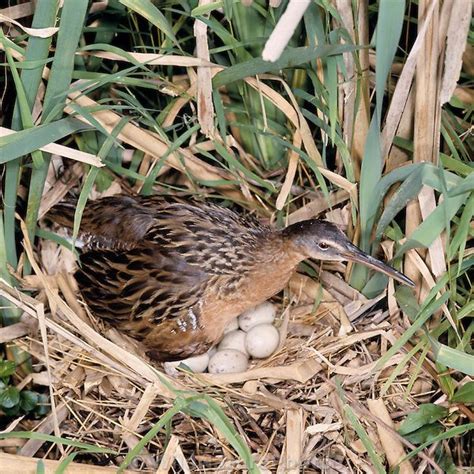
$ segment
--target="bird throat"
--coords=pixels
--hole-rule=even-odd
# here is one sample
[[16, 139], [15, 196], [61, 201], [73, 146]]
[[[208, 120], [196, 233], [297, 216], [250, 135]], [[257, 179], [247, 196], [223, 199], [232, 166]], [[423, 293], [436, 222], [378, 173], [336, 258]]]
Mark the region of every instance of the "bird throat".
[[243, 284], [239, 290], [245, 300], [257, 305], [273, 296], [285, 287], [295, 270], [297, 266], [304, 258], [301, 254], [294, 250], [287, 240], [282, 238], [281, 233], [275, 232], [268, 236], [265, 240], [261, 242], [261, 249], [256, 249], [254, 258], [249, 260], [254, 262], [249, 269]]

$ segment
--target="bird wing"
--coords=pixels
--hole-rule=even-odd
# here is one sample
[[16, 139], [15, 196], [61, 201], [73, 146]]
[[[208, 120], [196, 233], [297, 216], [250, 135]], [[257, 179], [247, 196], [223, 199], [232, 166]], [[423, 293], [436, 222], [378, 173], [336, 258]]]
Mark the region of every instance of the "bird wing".
[[[80, 258], [80, 268], [76, 275], [82, 294], [93, 311], [107, 319], [122, 320], [150, 321], [154, 323], [175, 318], [181, 318], [200, 301], [207, 288], [211, 287], [220, 293], [232, 292], [242, 277], [241, 263], [247, 259], [252, 246], [256, 245], [262, 233], [268, 232], [264, 227], [227, 209], [212, 205], [194, 203], [158, 197], [122, 196], [113, 196], [90, 202], [84, 211], [80, 229], [80, 237], [87, 242]], [[73, 202], [65, 202], [53, 208], [50, 219], [71, 229], [74, 220], [75, 206]]]
[[[158, 200], [154, 201], [153, 207], [148, 208], [134, 197], [118, 195], [116, 196], [102, 198], [96, 201], [90, 201], [84, 209], [80, 225], [79, 238], [84, 241], [86, 248], [91, 249], [95, 248], [117, 250], [117, 249], [132, 248], [141, 242], [154, 221], [153, 215], [157, 212]], [[59, 203], [51, 209], [46, 217], [51, 221], [70, 230], [73, 228], [77, 202], [72, 200]]]
[[[233, 213], [225, 212], [219, 215], [208, 207], [198, 207], [181, 204], [163, 205], [153, 217], [146, 217], [147, 232], [140, 231], [140, 241], [136, 240], [132, 246], [127, 248], [89, 248], [80, 256], [80, 270], [75, 274], [82, 293], [88, 304], [95, 313], [119, 323], [120, 319], [125, 324], [135, 321], [135, 329], [141, 327], [139, 321], [157, 323], [167, 320], [188, 318], [190, 309], [199, 312], [199, 303], [208, 288], [221, 292], [232, 291], [243, 275], [239, 270], [241, 261], [245, 259], [246, 246], [235, 239], [244, 239], [247, 245], [250, 237], [242, 236], [242, 230]], [[95, 219], [103, 219], [103, 210], [98, 208]], [[127, 215], [128, 225], [135, 217]]]
[[[184, 247], [187, 238], [195, 234], [199, 237], [207, 233], [217, 239], [231, 239], [237, 235], [242, 235], [262, 227], [255, 218], [236, 214], [228, 209], [211, 204], [198, 203], [174, 196], [135, 196], [118, 195], [88, 202], [83, 212], [80, 225], [79, 235], [88, 250], [96, 248], [115, 250], [131, 248], [150, 238], [147, 234], [153, 227], [160, 243], [170, 232]], [[77, 202], [71, 199], [57, 204], [48, 212], [47, 219], [70, 230], [73, 228]]]
[[118, 323], [134, 323], [137, 330], [142, 326], [140, 322], [157, 324], [167, 319], [180, 318], [198, 303], [206, 287], [208, 276], [197, 266], [188, 264], [185, 260], [162, 249], [151, 246], [145, 242], [131, 249], [115, 251], [95, 249], [84, 253], [80, 258], [80, 268], [75, 275], [83, 296], [92, 310], [100, 316]]

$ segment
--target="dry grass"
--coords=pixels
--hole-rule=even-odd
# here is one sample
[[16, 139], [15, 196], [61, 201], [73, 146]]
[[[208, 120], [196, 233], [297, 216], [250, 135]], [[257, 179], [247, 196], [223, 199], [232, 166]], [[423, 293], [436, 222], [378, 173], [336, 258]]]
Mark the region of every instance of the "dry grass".
[[[427, 232], [416, 234], [420, 224], [447, 199], [450, 192], [468, 180], [466, 155], [471, 151], [469, 114], [453, 114], [443, 107], [453, 94], [472, 108], [472, 91], [464, 85], [472, 79], [473, 47], [461, 58], [467, 37], [459, 25], [467, 25], [462, 2], [420, 2], [420, 23], [404, 32], [409, 39], [394, 43], [408, 52], [383, 66], [372, 49], [345, 50], [339, 63], [335, 56], [311, 58], [311, 83], [297, 67], [285, 67], [282, 75], [269, 71], [255, 74], [241, 45], [225, 44], [248, 69], [239, 83], [243, 98], [219, 77], [230, 65], [217, 63], [216, 45], [209, 45], [210, 32], [199, 15], [180, 17], [197, 47], [195, 56], [185, 55], [173, 42], [172, 37], [160, 23], [155, 39], [165, 49], [118, 52], [104, 45], [74, 52], [86, 72], [100, 64], [102, 77], [69, 81], [51, 133], [62, 116], [73, 116], [89, 129], [60, 136], [64, 144], [45, 143], [27, 134], [34, 161], [53, 155], [44, 168], [22, 164], [22, 176], [14, 174], [15, 159], [9, 160], [5, 179], [29, 205], [15, 235], [15, 216], [5, 207], [5, 235], [15, 236], [25, 250], [18, 261], [0, 244], [0, 296], [9, 308], [18, 308], [22, 320], [0, 329], [0, 341], [11, 351], [20, 348], [32, 355], [33, 370], [15, 375], [17, 388], [32, 387], [50, 395], [51, 412], [40, 420], [27, 415], [7, 419], [0, 441], [0, 472], [40, 472], [40, 458], [48, 472], [61, 471], [68, 462], [67, 472], [116, 472], [119, 465], [135, 472], [241, 472], [249, 466], [230, 439], [242, 439], [262, 472], [382, 472], [393, 468], [416, 447], [398, 433], [400, 423], [426, 403], [448, 408], [441, 424], [446, 440], [427, 433], [428, 446], [399, 465], [399, 473], [442, 472], [469, 465], [471, 444], [466, 433], [474, 420], [469, 403], [453, 401], [453, 395], [473, 378], [437, 356], [427, 334], [457, 350], [452, 359], [470, 355], [469, 343], [458, 339], [473, 333], [466, 322], [472, 296], [468, 278], [455, 270], [471, 258], [472, 223], [466, 210], [472, 198], [467, 192], [446, 226], [444, 214]], [[38, 219], [71, 191], [95, 197], [123, 192], [183, 192], [221, 201], [280, 225], [318, 216], [338, 223], [368, 251], [378, 251], [377, 243], [371, 248], [377, 220], [369, 214], [379, 180], [364, 169], [363, 161], [388, 172], [402, 173], [405, 166], [428, 161], [438, 165], [440, 151], [457, 164], [440, 165], [442, 179], [429, 167], [418, 187], [405, 194], [404, 217], [394, 214], [379, 247], [390, 260], [413, 233], [425, 247], [404, 251], [404, 271], [417, 282], [417, 294], [409, 299], [395, 292], [394, 282], [372, 299], [362, 295], [368, 277], [341, 263], [320, 266], [310, 262], [293, 277], [284, 293], [275, 298], [279, 311], [280, 348], [269, 360], [255, 361], [246, 373], [222, 375], [184, 373], [172, 380], [143, 356], [138, 345], [90, 314], [77, 294], [71, 273], [76, 263], [70, 252], [49, 239], [30, 241]], [[365, 1], [356, 12], [350, 0], [339, 0], [324, 15], [331, 27], [345, 29], [344, 43], [368, 44], [374, 28]], [[54, 61], [41, 69], [42, 81], [31, 109], [31, 125], [43, 124], [44, 112], [52, 108], [45, 85], [54, 82]], [[371, 117], [378, 103], [377, 95], [385, 99], [379, 131], [380, 150], [370, 149]], [[32, 2], [19, 3], [0, 13], [27, 26], [34, 10]], [[28, 53], [0, 41], [0, 49], [9, 51], [9, 78]], [[136, 50], [141, 44], [145, 19], [129, 11], [130, 37], [137, 37]], [[429, 303], [439, 297], [440, 303], [426, 325], [415, 326]], [[400, 198], [398, 184], [380, 199], [385, 210]], [[7, 37], [24, 47], [20, 27], [10, 22]], [[13, 126], [3, 117], [0, 138], [29, 126]], [[163, 421], [164, 425], [137, 454], [133, 448]], [[386, 67], [389, 81], [377, 86], [377, 71]], [[92, 2], [89, 16], [106, 9], [104, 2]], [[396, 352], [390, 350], [407, 332], [414, 331]], [[246, 122], [241, 116], [244, 107], [249, 116], [258, 115], [258, 122]], [[461, 63], [468, 78], [458, 85]], [[414, 312], [405, 302], [420, 302]], [[18, 201], [7, 193], [5, 202]], [[64, 439], [89, 445], [67, 444]], [[445, 464], [448, 453], [455, 462]], [[450, 301], [440, 300], [450, 291]], [[86, 23], [91, 29], [96, 17]]]
[[[207, 394], [219, 401], [255, 455], [259, 465], [273, 472], [297, 472], [302, 462], [316, 472], [330, 468], [343, 472], [359, 469], [368, 473], [370, 465], [365, 456], [365, 448], [345, 420], [344, 408], [336, 389], [336, 378], [351, 408], [359, 415], [368, 416], [360, 402], [380, 393], [384, 384], [404, 355], [395, 355], [382, 368], [377, 368], [377, 362], [388, 347], [405, 329], [398, 311], [371, 311], [367, 300], [361, 295], [347, 304], [347, 297], [336, 291], [313, 312], [304, 285], [295, 285], [295, 291], [288, 292], [287, 298], [293, 301], [286, 312], [287, 322], [281, 321], [287, 335], [279, 351], [271, 359], [258, 362], [246, 373], [227, 375], [184, 375], [177, 381], [170, 381], [174, 387]], [[34, 382], [52, 387], [55, 406], [51, 413], [34, 428], [36, 432], [55, 433], [55, 426], [62, 436], [122, 452], [132, 448], [138, 440], [171, 405], [174, 397], [162, 384], [163, 375], [141, 360], [138, 353], [119, 348], [131, 346], [117, 334], [112, 334], [85, 315], [84, 310], [76, 315], [56, 294], [66, 283], [58, 277], [48, 279], [49, 290], [42, 289], [36, 299], [2, 285], [0, 293], [29, 314], [23, 321], [32, 333], [15, 342], [35, 356], [42, 371], [34, 374]], [[219, 472], [241, 470], [243, 466], [223, 440], [221, 435], [211, 424], [179, 414], [173, 421], [174, 440], [172, 459], [178, 459], [182, 449], [189, 471], [204, 470]], [[431, 381], [432, 368], [426, 361], [413, 380], [417, 360], [413, 359], [403, 369], [383, 397], [376, 399], [378, 403], [364, 424], [367, 432], [381, 453], [393, 449], [381, 443], [376, 433], [377, 422], [385, 408], [395, 423], [421, 403], [432, 399], [435, 388]], [[156, 469], [163, 455], [166, 437], [155, 438], [134, 461], [134, 468]], [[24, 444], [9, 440], [12, 446], [21, 446], [19, 455], [43, 457], [49, 445], [31, 440]], [[43, 303], [50, 298], [58, 308], [55, 315], [42, 313]], [[341, 325], [340, 314], [354, 315], [353, 331]], [[37, 327], [44, 323], [48, 330], [46, 341], [38, 339]], [[78, 303], [67, 289], [62, 296], [74, 307]], [[392, 441], [399, 438], [392, 428], [385, 433]], [[42, 287], [46, 282], [31, 278], [30, 283]], [[104, 347], [103, 333], [117, 344], [109, 343]], [[83, 317], [94, 330], [84, 331]], [[26, 430], [32, 429], [31, 421], [20, 424]], [[367, 312], [353, 311], [357, 306], [364, 306]], [[52, 384], [48, 383], [48, 367], [52, 377]], [[113, 462], [121, 461], [119, 456], [113, 456]]]
[[[344, 399], [356, 414], [364, 418], [364, 427], [380, 454], [391, 455], [397, 445], [399, 455], [409, 451], [412, 446], [394, 431], [395, 424], [422, 403], [433, 399], [436, 389], [431, 379], [435, 370], [427, 359], [421, 362], [414, 357], [400, 369], [399, 365], [406, 355], [397, 354], [381, 367], [377, 367], [379, 359], [405, 330], [406, 325], [396, 304], [391, 310], [373, 309], [386, 295], [370, 300], [327, 271], [322, 272], [322, 281], [329, 280], [325, 291], [309, 277], [299, 274], [291, 281], [281, 307], [280, 329], [283, 343], [270, 359], [255, 363], [246, 373], [224, 375], [184, 374], [177, 380], [170, 380], [156, 367], [143, 360], [137, 347], [118, 333], [91, 317], [77, 300], [70, 277], [59, 271], [68, 264], [65, 257], [52, 258], [51, 244], [43, 244], [40, 256], [50, 262], [47, 276], [34, 264], [36, 276], [26, 277], [25, 286], [39, 293], [35, 299], [2, 283], [0, 294], [25, 312], [21, 323], [30, 333], [14, 342], [35, 357], [40, 371], [32, 375], [32, 381], [50, 388], [53, 402], [51, 413], [38, 424], [26, 421], [6, 429], [22, 429], [61, 436], [124, 453], [133, 448], [141, 437], [171, 406], [178, 393], [172, 389], [210, 395], [222, 405], [239, 433], [248, 444], [259, 466], [273, 472], [297, 472], [304, 464], [308, 473], [334, 469], [340, 472], [371, 471], [365, 448], [347, 421]], [[218, 431], [208, 422], [180, 414], [173, 419], [171, 439], [166, 436], [155, 437], [132, 463], [133, 469], [152, 470], [172, 466], [175, 459], [184, 471], [233, 472], [245, 468]], [[59, 449], [37, 440], [22, 441], [9, 439], [11, 449], [20, 448], [19, 455], [42, 457]], [[87, 462], [119, 462], [124, 458], [120, 454], [94, 457], [87, 453]], [[63, 457], [74, 449], [65, 447], [54, 455]], [[421, 464], [438, 466], [425, 454]], [[313, 304], [317, 294], [322, 292], [322, 301], [316, 309]], [[397, 369], [395, 382], [383, 388]], [[407, 461], [401, 472], [414, 472]], [[56, 308], [54, 314], [44, 312], [44, 306]], [[367, 412], [363, 400], [373, 400]], [[165, 380], [173, 386], [171, 390], [162, 384]], [[26, 250], [33, 257], [32, 248]]]

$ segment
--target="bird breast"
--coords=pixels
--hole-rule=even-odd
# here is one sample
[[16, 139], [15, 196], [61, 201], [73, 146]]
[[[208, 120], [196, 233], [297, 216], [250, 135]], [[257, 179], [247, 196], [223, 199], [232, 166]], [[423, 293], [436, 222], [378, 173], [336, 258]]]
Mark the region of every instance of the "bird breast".
[[246, 267], [240, 267], [240, 272], [221, 279], [220, 284], [213, 284], [209, 286], [210, 291], [204, 296], [201, 321], [212, 338], [218, 342], [225, 328], [230, 321], [247, 310], [267, 300], [279, 292], [286, 286], [300, 259], [296, 256], [286, 252], [281, 241], [276, 239], [271, 242], [267, 241], [265, 246], [257, 251]]

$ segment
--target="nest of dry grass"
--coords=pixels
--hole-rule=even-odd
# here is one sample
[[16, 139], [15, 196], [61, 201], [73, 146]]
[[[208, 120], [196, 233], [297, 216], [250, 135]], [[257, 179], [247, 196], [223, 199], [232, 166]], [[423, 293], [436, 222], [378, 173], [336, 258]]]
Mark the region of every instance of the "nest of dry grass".
[[[33, 382], [49, 390], [52, 402], [50, 414], [41, 420], [17, 419], [6, 429], [55, 435], [111, 450], [115, 454], [82, 452], [71, 446], [60, 446], [38, 439], [5, 439], [4, 451], [19, 449], [20, 456], [60, 459], [75, 451], [75, 461], [100, 466], [118, 466], [125, 457], [176, 403], [177, 397], [205, 395], [216, 401], [231, 421], [237, 434], [246, 442], [256, 463], [265, 472], [371, 472], [372, 463], [351, 419], [351, 412], [361, 418], [365, 429], [378, 451], [390, 457], [395, 451], [398, 458], [413, 447], [394, 431], [398, 421], [424, 401], [433, 400], [432, 369], [427, 359], [400, 364], [406, 356], [405, 352], [394, 355], [380, 366], [379, 361], [408, 325], [393, 296], [393, 282], [386, 293], [370, 301], [334, 273], [344, 273], [344, 266], [340, 263], [318, 270], [323, 287], [307, 276], [296, 273], [284, 294], [278, 300], [281, 343], [276, 353], [267, 360], [255, 361], [246, 373], [220, 375], [183, 373], [176, 379], [167, 378], [161, 366], [144, 359], [137, 344], [91, 315], [78, 297], [71, 271], [74, 267], [74, 258], [70, 252], [50, 241], [43, 241], [35, 253], [26, 238], [25, 245], [36, 274], [23, 280], [23, 293], [1, 283], [0, 295], [24, 311], [22, 322], [2, 329], [4, 341], [10, 338], [35, 358], [34, 372], [23, 383]], [[208, 420], [178, 411], [167, 426], [153, 437], [132, 461], [129, 468], [136, 471], [181, 472], [238, 472], [246, 467], [222, 432]], [[340, 209], [327, 214], [327, 218], [342, 220], [347, 213]], [[416, 463], [422, 466], [437, 465], [424, 455]], [[413, 470], [408, 461], [402, 464], [407, 473]], [[60, 179], [50, 190], [57, 186], [65, 187]]]

